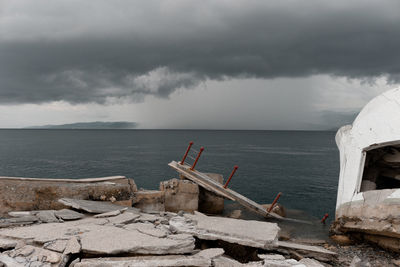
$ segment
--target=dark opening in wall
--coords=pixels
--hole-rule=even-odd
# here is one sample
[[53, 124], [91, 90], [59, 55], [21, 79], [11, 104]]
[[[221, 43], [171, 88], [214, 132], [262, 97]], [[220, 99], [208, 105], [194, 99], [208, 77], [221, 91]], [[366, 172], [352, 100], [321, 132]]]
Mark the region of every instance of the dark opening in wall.
[[400, 188], [400, 145], [395, 145], [391, 146], [387, 146], [367, 151], [363, 174], [360, 192], [363, 192], [373, 190], [387, 189]]

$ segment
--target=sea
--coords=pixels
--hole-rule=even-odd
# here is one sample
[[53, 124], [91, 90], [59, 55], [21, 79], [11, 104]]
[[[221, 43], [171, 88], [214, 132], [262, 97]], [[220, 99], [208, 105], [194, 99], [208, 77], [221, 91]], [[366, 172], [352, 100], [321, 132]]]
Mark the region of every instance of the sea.
[[[236, 164], [238, 168], [229, 185], [230, 188], [259, 203], [271, 203], [279, 192], [283, 193], [278, 201], [295, 217], [301, 214], [311, 220], [318, 221], [328, 212], [328, 224], [334, 218], [339, 170], [339, 153], [335, 143], [335, 131], [262, 131], [200, 130], [104, 130], [5, 129], [0, 131], [0, 176], [34, 177], [47, 178], [83, 178], [121, 175], [134, 179], [138, 188], [151, 189], [158, 189], [160, 181], [179, 177], [168, 165], [169, 161], [181, 161], [189, 142], [194, 141], [193, 150], [187, 159], [188, 165], [192, 163], [201, 146], [205, 148], [197, 164], [196, 170], [223, 174], [225, 181]], [[235, 203], [227, 203], [228, 209], [235, 209]]]

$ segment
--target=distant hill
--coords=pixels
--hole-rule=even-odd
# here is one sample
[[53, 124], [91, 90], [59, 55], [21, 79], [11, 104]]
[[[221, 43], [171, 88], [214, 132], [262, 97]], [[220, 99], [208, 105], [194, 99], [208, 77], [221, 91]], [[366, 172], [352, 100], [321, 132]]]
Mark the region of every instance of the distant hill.
[[48, 125], [38, 126], [26, 127], [26, 129], [133, 129], [137, 127], [139, 125], [135, 122], [126, 122], [122, 121], [118, 122], [105, 122], [98, 121], [94, 122], [81, 122], [68, 124], [54, 125]]

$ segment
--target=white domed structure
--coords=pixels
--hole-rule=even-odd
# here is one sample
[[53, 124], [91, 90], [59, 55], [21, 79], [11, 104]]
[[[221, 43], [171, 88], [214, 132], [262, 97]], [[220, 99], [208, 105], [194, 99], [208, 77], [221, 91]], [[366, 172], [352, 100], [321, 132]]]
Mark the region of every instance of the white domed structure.
[[[340, 172], [336, 210], [336, 222], [341, 224], [339, 228], [346, 232], [366, 232], [384, 236], [400, 238], [400, 200], [400, 88], [388, 91], [378, 96], [372, 100], [364, 107], [355, 120], [352, 125], [347, 125], [340, 128], [336, 135], [336, 140], [340, 153]], [[378, 230], [383, 222], [387, 224], [388, 219], [399, 218], [399, 223], [393, 221], [387, 228]]]

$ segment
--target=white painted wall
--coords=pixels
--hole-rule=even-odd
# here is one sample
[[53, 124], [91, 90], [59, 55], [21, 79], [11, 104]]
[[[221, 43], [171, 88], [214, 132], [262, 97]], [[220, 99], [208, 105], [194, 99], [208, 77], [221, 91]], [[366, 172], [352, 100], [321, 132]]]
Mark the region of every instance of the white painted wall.
[[360, 186], [364, 162], [364, 151], [373, 145], [400, 141], [400, 87], [386, 92], [372, 99], [361, 111], [355, 120], [352, 125], [347, 125], [340, 128], [336, 135], [336, 142], [340, 152], [340, 171], [336, 209], [341, 205], [351, 201], [357, 194]]

